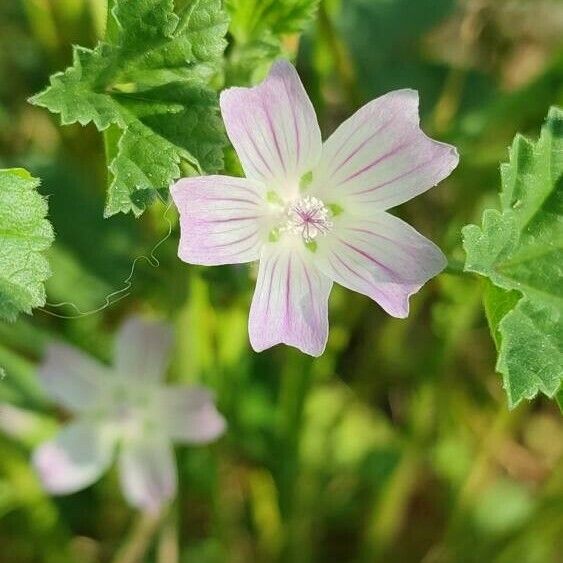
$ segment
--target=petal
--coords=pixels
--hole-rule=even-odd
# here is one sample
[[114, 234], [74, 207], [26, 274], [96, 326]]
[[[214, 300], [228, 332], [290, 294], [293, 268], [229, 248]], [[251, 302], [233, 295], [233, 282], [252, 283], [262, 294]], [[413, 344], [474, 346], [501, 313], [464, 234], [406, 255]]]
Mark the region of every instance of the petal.
[[82, 411], [92, 406], [100, 397], [104, 387], [107, 383], [110, 370], [106, 367], [72, 347], [61, 344], [53, 344], [48, 347], [44, 358], [38, 370], [38, 376], [43, 388], [50, 398], [66, 408], [74, 412]]
[[168, 439], [154, 435], [150, 435], [145, 439], [125, 444], [119, 458], [120, 480], [123, 493], [128, 502], [133, 506], [147, 511], [156, 512], [167, 502], [173, 498], [177, 489], [177, 475], [176, 464], [173, 449]]
[[324, 351], [328, 336], [328, 299], [332, 285], [331, 281], [316, 268], [312, 260], [311, 253], [303, 244], [300, 238], [295, 241], [288, 235], [277, 242], [268, 244], [264, 247], [260, 263], [257, 283], [250, 311], [249, 324], [249, 334], [252, 347], [258, 352], [280, 343], [291, 345], [312, 356], [320, 356]]
[[115, 443], [112, 435], [101, 425], [84, 420], [75, 422], [65, 426], [53, 440], [42, 444], [35, 451], [33, 455], [33, 463], [46, 490], [53, 494], [69, 494], [85, 488], [95, 482], [108, 468], [112, 460]]
[[363, 107], [337, 129], [324, 145], [320, 165], [314, 170], [311, 193], [315, 193], [326, 202], [361, 208], [371, 204], [372, 209], [385, 210], [407, 201], [434, 186], [449, 175], [457, 166], [459, 158], [455, 147], [429, 139], [419, 126], [418, 103], [418, 92], [411, 90], [400, 90], [388, 94], [374, 100]]
[[163, 323], [151, 321], [134, 316], [127, 319], [118, 331], [115, 343], [115, 364], [117, 372], [122, 376], [129, 377], [138, 381], [155, 382], [161, 379], [165, 373], [168, 363], [173, 334], [170, 326]]
[[172, 197], [180, 213], [181, 236], [178, 255], [184, 261], [191, 264], [206, 265], [232, 264], [250, 262], [258, 259], [262, 242], [267, 236], [268, 226], [266, 196], [266, 190], [260, 183], [241, 178], [221, 176], [209, 176], [182, 179], [171, 188]]
[[222, 92], [220, 100], [221, 110], [228, 135], [240, 159], [247, 177], [262, 181], [270, 187], [279, 189], [286, 197], [291, 198], [297, 194], [300, 178], [316, 166], [321, 153], [321, 135], [314, 109], [294, 67], [286, 61], [278, 61], [273, 65], [269, 75], [260, 85], [252, 88], [231, 88]]
[[199, 387], [170, 386], [159, 389], [159, 398], [162, 415], [162, 420], [169, 436], [175, 441], [191, 443], [205, 443], [215, 440], [224, 432], [226, 425], [225, 421], [214, 405], [212, 394], [206, 389]]
[[335, 225], [332, 232], [318, 243], [318, 266], [325, 274], [338, 283], [348, 288], [371, 297], [388, 313], [394, 317], [405, 318], [408, 314], [409, 306], [408, 297], [417, 292], [425, 282], [440, 272], [446, 266], [446, 260], [439, 248], [403, 221], [385, 212], [377, 212], [368, 219], [349, 218], [340, 220]]

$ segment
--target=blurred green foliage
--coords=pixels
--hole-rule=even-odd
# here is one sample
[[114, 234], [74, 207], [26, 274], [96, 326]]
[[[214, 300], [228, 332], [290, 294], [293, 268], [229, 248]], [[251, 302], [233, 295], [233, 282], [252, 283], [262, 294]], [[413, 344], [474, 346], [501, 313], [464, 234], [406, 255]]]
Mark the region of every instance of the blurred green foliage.
[[[108, 175], [101, 138], [93, 127], [60, 127], [57, 118], [25, 101], [44, 88], [51, 74], [72, 64], [72, 43], [92, 48], [104, 33], [106, 8], [103, 0], [12, 0], [0, 3], [0, 168], [23, 166], [42, 181], [40, 192], [47, 196], [57, 240], [48, 254], [53, 274], [47, 284], [48, 306], [11, 324], [0, 323], [0, 400], [18, 408], [0, 410], [0, 559], [1, 563], [131, 561], [219, 563], [255, 562], [435, 562], [556, 563], [563, 549], [563, 432], [557, 407], [542, 399], [508, 412], [482, 305], [484, 285], [478, 277], [461, 276], [461, 226], [479, 221], [483, 208], [496, 206], [499, 162], [507, 160], [507, 148], [517, 130], [536, 137], [549, 105], [563, 105], [563, 5], [556, 0], [324, 0], [316, 11], [276, 29], [276, 18], [253, 19], [262, 2], [227, 2], [232, 15], [223, 80], [227, 84], [256, 82], [279, 52], [297, 56], [298, 69], [314, 101], [325, 135], [364, 102], [390, 89], [408, 86], [420, 89], [425, 131], [460, 148], [461, 165], [447, 182], [398, 210], [401, 215], [445, 250], [452, 266], [413, 298], [411, 316], [405, 320], [390, 319], [369, 299], [338, 288], [331, 298], [331, 333], [326, 353], [316, 361], [281, 347], [257, 355], [249, 349], [246, 326], [254, 270], [244, 267], [188, 268], [176, 258], [178, 231], [174, 212], [158, 201], [137, 222], [131, 215], [102, 219]], [[225, 438], [208, 448], [179, 448], [180, 497], [158, 521], [131, 512], [120, 496], [113, 472], [87, 491], [54, 500], [43, 493], [29, 463], [30, 450], [66, 416], [45, 402], [34, 373], [47, 342], [65, 340], [106, 361], [110, 356], [113, 329], [132, 311], [152, 313], [174, 322], [177, 338], [170, 380], [205, 383], [213, 388], [230, 428]], [[70, 301], [85, 312], [100, 307], [109, 293], [123, 288], [134, 258], [147, 254], [169, 231], [169, 219], [173, 235], [157, 248], [159, 267], [138, 260], [127, 296], [99, 313], [70, 320], [51, 315], [77, 315], [73, 307], [52, 305]], [[238, 165], [229, 150], [224, 165], [232, 174]], [[307, 26], [301, 39], [294, 32]]]

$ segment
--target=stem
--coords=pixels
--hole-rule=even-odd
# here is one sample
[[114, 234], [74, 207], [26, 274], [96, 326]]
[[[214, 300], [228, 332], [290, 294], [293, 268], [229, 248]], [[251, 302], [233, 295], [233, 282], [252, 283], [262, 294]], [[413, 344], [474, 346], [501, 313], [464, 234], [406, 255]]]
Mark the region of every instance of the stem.
[[403, 523], [408, 507], [408, 502], [417, 483], [417, 476], [420, 460], [420, 456], [415, 445], [411, 445], [406, 448], [399, 464], [383, 491], [381, 497], [375, 504], [365, 532], [361, 560], [367, 563], [383, 560], [385, 554], [396, 538]]
[[480, 490], [488, 480], [491, 469], [491, 459], [499, 448], [505, 438], [508, 431], [525, 411], [522, 407], [517, 411], [508, 411], [503, 402], [499, 408], [492, 422], [486, 439], [482, 441], [473, 463], [457, 495], [446, 526], [442, 539], [431, 547], [422, 560], [422, 563], [436, 563], [450, 560], [450, 555], [448, 551], [448, 546], [452, 541], [457, 531], [463, 528], [465, 517], [474, 500], [479, 497]]
[[107, 23], [107, 7], [105, 6], [103, 1], [97, 0], [87, 0], [87, 2], [95, 33], [97, 38], [101, 40], [104, 36]]
[[160, 513], [141, 513], [134, 524], [125, 543], [119, 550], [112, 563], [140, 563], [146, 560], [145, 556], [158, 529], [161, 522], [161, 517]]
[[299, 458], [299, 451], [303, 421], [304, 408], [307, 396], [311, 386], [311, 368], [312, 360], [295, 351], [289, 350], [286, 364], [281, 377], [279, 441], [280, 445], [280, 466], [278, 476], [279, 499], [281, 516], [285, 526], [285, 542], [282, 559], [294, 562], [298, 559], [296, 552], [299, 548], [300, 541], [295, 535], [295, 509], [298, 496]]
[[466, 77], [465, 71], [452, 69], [447, 76], [443, 91], [434, 109], [431, 119], [432, 132], [436, 134], [442, 134], [447, 131], [454, 119], [459, 109], [460, 104]]
[[[408, 518], [409, 501], [419, 485], [419, 468], [424, 466], [428, 445], [433, 443], [435, 430], [438, 424], [437, 415], [441, 404], [448, 403], [447, 386], [441, 383], [447, 381], [447, 375], [453, 368], [459, 344], [473, 325], [480, 308], [482, 293], [482, 284], [470, 283], [462, 306], [457, 309], [455, 319], [448, 332], [433, 348], [432, 360], [426, 367], [433, 377], [414, 395], [409, 407], [410, 419], [408, 426], [408, 433], [403, 444], [401, 459], [389, 479], [376, 490], [374, 505], [363, 534], [363, 542], [360, 561], [367, 563], [388, 560]], [[393, 333], [390, 336], [398, 342], [399, 350], [405, 350], [407, 336]], [[381, 347], [389, 348], [390, 339], [380, 337], [380, 353], [384, 352]], [[417, 322], [416, 312], [421, 310], [415, 308], [413, 322]], [[411, 366], [411, 370], [416, 370], [418, 366]], [[427, 291], [424, 299], [430, 298]], [[419, 300], [418, 307], [424, 307]], [[371, 359], [375, 364], [375, 356]]]
[[60, 47], [61, 43], [53, 10], [53, 5], [46, 0], [24, 0], [23, 5], [25, 12], [34, 36], [39, 44], [52, 54]]
[[157, 563], [178, 563], [179, 559], [178, 530], [176, 515], [176, 511], [171, 511], [164, 524], [160, 534], [157, 552]]
[[464, 270], [464, 265], [461, 261], [454, 259], [448, 259], [448, 263], [446, 267], [443, 272], [449, 274], [459, 276], [465, 276], [469, 273]]
[[338, 76], [348, 103], [351, 107], [355, 108], [361, 105], [362, 97], [357, 87], [355, 74], [351, 58], [344, 43], [339, 38], [338, 33], [334, 26], [326, 7], [326, 3], [322, 1], [319, 7], [318, 18], [319, 32], [326, 43], [331, 53], [334, 63], [336, 72]]

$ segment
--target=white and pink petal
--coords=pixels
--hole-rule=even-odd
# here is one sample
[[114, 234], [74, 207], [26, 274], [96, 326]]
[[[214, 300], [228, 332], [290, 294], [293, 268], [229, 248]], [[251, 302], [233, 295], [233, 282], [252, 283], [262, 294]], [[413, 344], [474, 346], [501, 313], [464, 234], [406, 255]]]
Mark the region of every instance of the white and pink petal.
[[91, 407], [103, 397], [105, 390], [111, 380], [111, 374], [110, 369], [94, 359], [89, 357], [72, 347], [62, 344], [56, 343], [48, 346], [46, 353], [38, 370], [38, 377], [42, 387], [50, 398], [70, 411], [77, 412], [83, 411]]
[[143, 438], [135, 441], [129, 441], [124, 444], [119, 456], [119, 471], [121, 487], [124, 495], [129, 504], [144, 511], [156, 513], [175, 496], [177, 488], [177, 472], [176, 463], [172, 446], [168, 438], [150, 433]]
[[215, 406], [212, 393], [203, 387], [171, 386], [160, 388], [157, 396], [160, 419], [168, 436], [175, 442], [203, 444], [213, 441], [222, 435], [226, 427], [226, 422]]
[[221, 111], [229, 137], [239, 157], [247, 177], [262, 181], [272, 188], [276, 188], [286, 199], [297, 195], [300, 179], [316, 165], [320, 157], [322, 141], [319, 127], [313, 106], [294, 67], [286, 61], [278, 61], [273, 66], [267, 78], [258, 86], [250, 88], [235, 87], [223, 91], [220, 99]]
[[305, 247], [301, 237], [286, 235], [280, 241], [265, 245], [262, 252], [257, 283], [250, 311], [249, 324], [249, 334], [252, 347], [259, 352], [280, 343], [293, 346], [312, 356], [320, 356], [324, 351], [328, 336], [328, 300], [332, 285], [332, 281], [317, 269], [312, 259], [312, 252]]
[[385, 212], [373, 213], [369, 219], [343, 218], [335, 222], [333, 230], [325, 237], [319, 240], [316, 256], [318, 267], [333, 280], [343, 286], [368, 296], [375, 300], [387, 313], [395, 317], [404, 318], [409, 314], [409, 297], [416, 292], [430, 279], [442, 271], [446, 264], [446, 259], [438, 247], [403, 221]]
[[119, 375], [132, 379], [131, 384], [140, 383], [155, 383], [162, 379], [168, 366], [173, 336], [172, 327], [164, 323], [135, 316], [127, 319], [119, 329], [115, 342], [115, 369]]
[[370, 208], [376, 210], [386, 210], [405, 202], [431, 188], [450, 175], [457, 165], [459, 158], [455, 147], [431, 139], [420, 129], [418, 108], [419, 104], [418, 92], [411, 90], [401, 90], [391, 92], [368, 103], [342, 124], [337, 129], [324, 144], [320, 163], [314, 170], [311, 192], [328, 203], [336, 203], [348, 210]]
[[178, 255], [186, 263], [201, 265], [213, 265], [246, 263], [258, 259], [262, 243], [267, 238], [270, 217], [266, 199], [266, 189], [261, 183], [247, 179], [223, 176], [207, 176], [201, 177], [185, 178], [177, 182], [171, 189], [172, 196], [180, 214], [181, 234]]
[[109, 467], [112, 461], [115, 444], [115, 437], [109, 429], [101, 424], [86, 420], [79, 420], [65, 426], [53, 440], [43, 443], [33, 453], [33, 464], [45, 489], [52, 494], [70, 494], [87, 487], [95, 482]]

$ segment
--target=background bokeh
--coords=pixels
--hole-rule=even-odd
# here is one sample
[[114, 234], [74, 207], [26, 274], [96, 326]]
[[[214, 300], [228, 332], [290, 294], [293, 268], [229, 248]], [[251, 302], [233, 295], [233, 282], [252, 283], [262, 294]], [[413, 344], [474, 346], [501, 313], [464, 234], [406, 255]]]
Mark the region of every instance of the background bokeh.
[[[363, 103], [394, 88], [411, 87], [420, 90], [423, 127], [429, 135], [459, 146], [462, 164], [447, 181], [396, 211], [441, 247], [450, 259], [450, 267], [412, 298], [412, 313], [406, 321], [391, 318], [367, 298], [336, 287], [330, 301], [331, 333], [326, 353], [315, 361], [283, 346], [257, 355], [249, 347], [246, 326], [255, 270], [245, 267], [191, 268], [176, 259], [178, 233], [176, 213], [158, 202], [137, 221], [131, 215], [102, 219], [107, 173], [101, 136], [91, 127], [59, 127], [58, 118], [25, 102], [45, 86], [50, 74], [69, 65], [72, 44], [92, 46], [103, 33], [106, 7], [103, 0], [1, 0], [0, 5], [0, 168], [22, 166], [43, 180], [40, 191], [47, 196], [57, 241], [49, 254], [53, 275], [47, 284], [49, 303], [72, 302], [85, 312], [100, 307], [109, 293], [122, 288], [136, 256], [147, 255], [172, 227], [172, 235], [157, 249], [159, 267], [138, 260], [128, 296], [102, 311], [76, 319], [62, 319], [48, 313], [76, 314], [71, 308], [49, 306], [12, 324], [0, 323], [0, 402], [7, 404], [0, 417], [0, 563], [142, 561], [165, 563], [454, 562], [549, 563], [563, 561], [563, 428], [557, 407], [542, 398], [509, 412], [481, 303], [482, 281], [462, 273], [461, 226], [478, 220], [484, 207], [496, 206], [500, 163], [507, 159], [507, 148], [517, 130], [536, 137], [550, 104], [563, 105], [563, 2], [556, 0], [326, 0], [302, 36], [286, 34], [282, 48], [293, 57], [315, 106], [325, 135]], [[34, 445], [52, 434], [65, 416], [45, 400], [34, 373], [47, 344], [55, 338], [66, 341], [105, 361], [111, 358], [112, 334], [122, 319], [133, 311], [154, 314], [175, 324], [176, 344], [169, 379], [180, 382], [202, 382], [212, 387], [230, 427], [226, 436], [209, 447], [177, 448], [181, 492], [170, 510], [157, 519], [132, 511], [122, 500], [114, 471], [86, 491], [56, 500], [43, 493], [28, 461]], [[268, 64], [241, 65], [235, 43], [228, 48], [226, 84], [259, 81]], [[231, 38], [238, 34], [234, 18]], [[233, 170], [233, 154], [225, 161]]]

